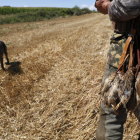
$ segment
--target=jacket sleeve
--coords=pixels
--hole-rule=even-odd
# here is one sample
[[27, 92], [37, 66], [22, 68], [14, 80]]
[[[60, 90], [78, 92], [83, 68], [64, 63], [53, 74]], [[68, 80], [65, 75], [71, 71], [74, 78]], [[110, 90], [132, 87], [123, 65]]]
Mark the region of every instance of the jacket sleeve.
[[113, 0], [110, 4], [108, 9], [108, 13], [110, 18], [110, 20], [117, 22], [123, 21], [127, 21], [132, 19], [135, 18], [140, 15], [140, 0]]

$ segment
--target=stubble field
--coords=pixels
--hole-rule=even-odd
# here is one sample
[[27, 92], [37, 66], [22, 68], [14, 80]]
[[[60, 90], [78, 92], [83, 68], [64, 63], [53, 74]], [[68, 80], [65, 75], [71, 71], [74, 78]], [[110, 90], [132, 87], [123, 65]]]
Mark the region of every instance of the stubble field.
[[[109, 48], [109, 39], [112, 33], [111, 24], [108, 17], [103, 15], [94, 13], [81, 16], [75, 16], [67, 18], [61, 18], [48, 21], [34, 22], [6, 25], [0, 25], [0, 40], [4, 41], [7, 44], [9, 57], [11, 63], [10, 67], [5, 65], [6, 70], [4, 73], [1, 69], [0, 72], [0, 139], [11, 140], [89, 140], [96, 140], [96, 130], [99, 120], [99, 110], [98, 103], [100, 99], [99, 90], [100, 90], [100, 86], [106, 65], [106, 55]], [[137, 140], [140, 131], [135, 117], [128, 114], [128, 118], [125, 124], [124, 135], [124, 140]]]

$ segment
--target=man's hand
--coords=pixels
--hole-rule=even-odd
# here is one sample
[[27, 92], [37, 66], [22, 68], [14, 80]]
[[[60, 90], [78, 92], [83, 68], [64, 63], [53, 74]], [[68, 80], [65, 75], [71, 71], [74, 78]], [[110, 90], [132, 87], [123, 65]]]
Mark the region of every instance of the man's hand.
[[95, 4], [95, 6], [99, 12], [103, 13], [104, 14], [108, 14], [108, 8], [110, 4], [110, 1], [108, 0], [97, 0]]

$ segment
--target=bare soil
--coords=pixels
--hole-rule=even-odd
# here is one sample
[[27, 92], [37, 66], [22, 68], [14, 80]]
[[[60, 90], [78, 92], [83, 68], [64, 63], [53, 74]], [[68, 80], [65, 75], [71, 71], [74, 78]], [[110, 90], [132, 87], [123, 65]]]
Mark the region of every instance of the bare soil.
[[[98, 104], [100, 99], [99, 90], [100, 92], [100, 86], [106, 65], [106, 55], [109, 48], [110, 37], [112, 33], [111, 25], [108, 16], [96, 13], [80, 16], [76, 16], [65, 18], [54, 19], [49, 21], [34, 22], [6, 25], [0, 25], [0, 39], [6, 43], [11, 64], [10, 66], [5, 65], [6, 70], [4, 73], [1, 69], [0, 72], [0, 139], [13, 140], [59, 140], [96, 140], [96, 130], [99, 120], [99, 108]], [[129, 113], [124, 128], [124, 140], [137, 140], [140, 133], [137, 121], [133, 114], [131, 118]]]

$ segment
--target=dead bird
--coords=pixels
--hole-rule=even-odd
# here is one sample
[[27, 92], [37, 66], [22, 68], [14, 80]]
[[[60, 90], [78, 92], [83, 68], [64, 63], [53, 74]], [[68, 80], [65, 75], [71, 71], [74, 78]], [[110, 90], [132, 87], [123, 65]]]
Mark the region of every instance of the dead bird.
[[116, 73], [113, 73], [110, 75], [109, 76], [105, 81], [103, 87], [101, 91], [102, 96], [103, 95], [108, 91], [111, 86], [111, 84], [114, 79], [116, 75]]
[[137, 76], [135, 84], [136, 92], [136, 98], [137, 104], [134, 110], [134, 112], [140, 103], [140, 71]]
[[129, 100], [130, 99], [133, 92], [134, 84], [134, 79], [135, 77], [133, 72], [132, 69], [128, 69], [126, 73], [122, 76], [120, 76], [119, 89], [119, 96], [120, 102], [117, 104], [116, 109], [117, 110], [118, 110], [121, 104], [122, 104], [125, 109], [126, 107], [126, 112], [127, 110], [126, 106]]
[[9, 60], [7, 51], [7, 47], [3, 41], [0, 41], [0, 57], [1, 67], [4, 71], [5, 69], [3, 63], [3, 54], [5, 54], [7, 61], [7, 63], [5, 64], [9, 65]]
[[104, 91], [103, 96], [103, 101], [105, 105], [106, 103], [107, 107], [112, 106], [114, 111], [117, 112], [118, 112], [119, 109], [122, 105], [125, 109], [126, 107], [126, 111], [127, 111], [126, 104], [127, 104], [133, 92], [133, 86], [134, 88], [133, 82], [134, 84], [134, 78], [135, 78], [132, 70], [130, 69], [129, 68], [125, 74], [122, 74], [118, 73], [110, 75], [105, 82], [105, 84], [102, 91], [103, 93]]
[[115, 80], [117, 74], [116, 73], [112, 73], [105, 81], [103, 88], [101, 92], [103, 96], [103, 99], [102, 99], [105, 105], [106, 104], [108, 108], [112, 103], [114, 106], [116, 101], [115, 96], [113, 96], [113, 94], [117, 95], [117, 91], [116, 86], [118, 85], [114, 84], [114, 80]]
[[114, 80], [110, 89], [108, 97], [108, 106], [113, 105], [115, 108], [116, 106], [116, 99], [117, 101], [118, 97], [119, 92], [118, 94], [119, 90], [119, 84], [118, 75], [117, 75]]

